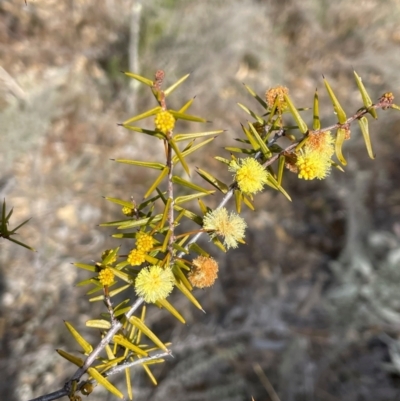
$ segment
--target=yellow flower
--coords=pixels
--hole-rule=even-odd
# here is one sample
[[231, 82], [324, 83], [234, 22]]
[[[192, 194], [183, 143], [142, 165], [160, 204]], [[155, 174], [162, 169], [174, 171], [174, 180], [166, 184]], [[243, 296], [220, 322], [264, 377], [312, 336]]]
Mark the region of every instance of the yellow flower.
[[175, 119], [173, 115], [169, 112], [164, 110], [156, 114], [155, 121], [155, 125], [156, 129], [157, 129], [163, 133], [166, 134], [174, 129], [175, 123]]
[[280, 112], [284, 111], [287, 107], [287, 103], [284, 99], [284, 95], [288, 95], [288, 91], [289, 92], [287, 88], [282, 86], [277, 86], [277, 87], [269, 89], [266, 93], [265, 95], [268, 107], [271, 109], [273, 107], [276, 100], [277, 98], [277, 108], [279, 112]]
[[108, 286], [112, 284], [114, 280], [114, 275], [113, 271], [109, 268], [103, 268], [99, 273], [99, 277], [98, 275], [99, 281], [103, 286]]
[[191, 271], [188, 275], [189, 280], [193, 286], [200, 288], [208, 287], [214, 284], [218, 274], [218, 265], [216, 261], [211, 257], [199, 256], [193, 262], [193, 267]]
[[246, 194], [253, 194], [261, 191], [266, 183], [268, 176], [268, 172], [264, 168], [258, 161], [253, 158], [249, 157], [244, 159], [232, 160], [229, 166], [229, 171], [235, 172], [235, 178], [241, 191]]
[[208, 230], [212, 230], [216, 232], [216, 234], [221, 235], [224, 239], [224, 244], [229, 248], [235, 248], [238, 246], [237, 242], [243, 240], [246, 226], [247, 226], [244, 220], [238, 215], [233, 212], [229, 215], [225, 208], [220, 208], [206, 214], [203, 219], [203, 225], [204, 229]]
[[334, 140], [332, 136], [330, 131], [322, 132], [318, 133], [311, 131], [308, 136], [308, 139], [303, 149], [310, 152], [315, 151], [326, 157], [330, 159], [334, 152]]
[[144, 252], [141, 250], [137, 249], [133, 249], [129, 254], [127, 260], [132, 266], [136, 266], [140, 265], [145, 262], [145, 252]]
[[122, 208], [122, 213], [125, 215], [130, 217], [133, 216], [134, 212], [134, 209], [126, 206], [125, 206], [123, 207]]
[[171, 292], [174, 286], [175, 279], [171, 269], [168, 268], [164, 269], [156, 265], [154, 265], [147, 268], [143, 268], [139, 273], [135, 281], [135, 290], [137, 295], [149, 303], [153, 303], [159, 300], [165, 299]]
[[152, 236], [144, 232], [139, 232], [137, 236], [136, 243], [137, 249], [145, 253], [150, 251], [153, 247], [155, 241], [154, 240]]
[[325, 155], [318, 152], [314, 151], [301, 150], [297, 157], [296, 165], [298, 169], [298, 178], [306, 180], [319, 179], [323, 179], [327, 177], [330, 173], [331, 165], [330, 158]]

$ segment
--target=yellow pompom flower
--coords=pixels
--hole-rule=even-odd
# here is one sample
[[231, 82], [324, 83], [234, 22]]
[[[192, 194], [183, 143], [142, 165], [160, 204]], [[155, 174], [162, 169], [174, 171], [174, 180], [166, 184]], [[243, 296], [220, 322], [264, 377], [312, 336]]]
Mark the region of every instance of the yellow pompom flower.
[[148, 234], [143, 232], [139, 232], [137, 236], [136, 243], [136, 245], [137, 249], [145, 253], [150, 251], [153, 247], [155, 241], [154, 240], [152, 236]]
[[114, 280], [114, 275], [113, 271], [109, 268], [103, 268], [99, 273], [99, 277], [98, 275], [99, 281], [103, 286], [108, 286], [112, 284]]
[[200, 256], [193, 260], [193, 267], [188, 276], [189, 279], [192, 285], [196, 287], [201, 288], [212, 286], [217, 278], [218, 274], [218, 265], [216, 261], [210, 257]]
[[279, 112], [283, 111], [287, 108], [287, 104], [284, 98], [284, 95], [288, 95], [289, 91], [287, 87], [281, 86], [277, 86], [277, 87], [267, 90], [265, 96], [268, 107], [272, 108], [274, 105], [277, 98], [277, 108]]
[[316, 152], [320, 153], [322, 157], [330, 158], [334, 153], [334, 139], [332, 136], [330, 131], [322, 132], [319, 133], [311, 131], [308, 136], [308, 139], [304, 146], [304, 150], [311, 152], [315, 151]]
[[157, 129], [163, 133], [166, 134], [174, 129], [175, 123], [175, 119], [173, 115], [169, 112], [165, 110], [163, 110], [156, 114], [155, 121], [155, 125], [156, 129]]
[[303, 148], [297, 154], [296, 166], [298, 170], [298, 178], [307, 180], [318, 179], [324, 179], [329, 175], [331, 168], [331, 158], [335, 151], [334, 148], [334, 139], [332, 136], [330, 131], [322, 132], [314, 132], [310, 131], [308, 138]]
[[329, 174], [331, 169], [331, 165], [330, 158], [318, 152], [314, 151], [301, 150], [297, 157], [296, 165], [298, 169], [298, 178], [306, 180], [321, 179], [326, 178]]
[[130, 217], [133, 216], [134, 212], [134, 209], [126, 206], [125, 206], [123, 207], [122, 208], [122, 213], [125, 215]]
[[141, 250], [134, 248], [136, 249], [132, 249], [128, 256], [127, 260], [130, 265], [134, 266], [138, 266], [145, 262], [145, 252], [144, 252]]
[[242, 241], [244, 237], [246, 225], [245, 221], [240, 216], [233, 212], [228, 216], [228, 211], [224, 208], [220, 208], [206, 214], [203, 219], [203, 226], [205, 230], [211, 230], [224, 238], [224, 243], [227, 248], [236, 248], [238, 245], [238, 241]]
[[142, 298], [148, 303], [153, 303], [159, 300], [165, 299], [171, 292], [174, 286], [175, 280], [173, 273], [169, 268], [164, 269], [156, 265], [154, 265], [147, 268], [143, 268], [139, 273], [135, 281], [135, 290], [137, 295]]
[[229, 170], [235, 173], [234, 177], [241, 191], [246, 194], [253, 194], [262, 191], [263, 187], [267, 183], [268, 173], [264, 168], [258, 161], [253, 158], [249, 157], [244, 159], [234, 160], [230, 161]]

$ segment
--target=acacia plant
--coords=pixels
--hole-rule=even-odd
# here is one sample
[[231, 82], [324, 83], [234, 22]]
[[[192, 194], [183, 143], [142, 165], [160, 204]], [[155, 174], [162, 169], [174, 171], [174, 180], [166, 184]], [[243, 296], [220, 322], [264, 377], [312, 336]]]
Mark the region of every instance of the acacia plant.
[[[126, 120], [121, 125], [128, 130], [145, 135], [158, 146], [164, 146], [165, 160], [115, 160], [135, 167], [159, 170], [159, 175], [144, 194], [142, 203], [110, 197], [106, 200], [122, 207], [123, 220], [101, 224], [114, 227], [120, 232], [112, 236], [128, 241], [131, 251], [127, 254], [122, 254], [119, 247], [104, 251], [98, 262], [93, 264], [75, 263], [76, 267], [87, 270], [91, 276], [77, 285], [89, 285], [89, 302], [102, 301], [106, 308], [100, 317], [89, 320], [86, 325], [101, 332], [99, 343], [93, 346], [67, 321], [66, 326], [83, 351], [80, 356], [58, 349], [58, 354], [79, 367], [61, 390], [34, 399], [46, 401], [68, 396], [71, 401], [81, 400], [81, 394], [89, 395], [96, 385], [100, 385], [119, 398], [123, 398], [123, 392], [111, 383], [110, 378], [117, 373], [124, 373], [126, 378], [126, 392], [129, 399], [133, 398], [131, 375], [133, 368], [140, 365], [156, 385], [156, 380], [151, 371], [151, 365], [161, 363], [172, 354], [169, 343], [163, 343], [145, 323], [147, 305], [152, 304], [165, 310], [184, 324], [185, 319], [167, 298], [175, 288], [198, 308], [203, 309], [191, 291], [195, 287], [204, 288], [212, 285], [217, 277], [218, 265], [215, 259], [196, 242], [202, 234], [207, 235], [215, 246], [224, 252], [244, 242], [246, 222], [239, 214], [244, 206], [254, 210], [252, 198], [266, 186], [281, 193], [290, 201], [290, 196], [281, 185], [285, 171], [297, 174], [299, 180], [325, 179], [333, 167], [343, 171], [346, 162], [342, 152], [343, 143], [351, 137], [351, 125], [357, 121], [361, 129], [369, 156], [374, 159], [368, 127], [368, 114], [376, 119], [378, 109], [400, 109], [393, 102], [393, 93], [384, 93], [375, 105], [371, 100], [359, 76], [354, 72], [356, 83], [360, 92], [363, 106], [348, 118], [325, 78], [324, 83], [338, 121], [333, 125], [322, 128], [320, 122], [318, 93], [314, 93], [313, 106], [309, 109], [299, 109], [293, 104], [287, 88], [280, 86], [270, 89], [262, 97], [245, 85], [248, 92], [261, 106], [262, 112], [258, 113], [243, 105], [238, 105], [253, 118], [246, 126], [242, 126], [243, 136], [239, 138], [237, 147], [227, 147], [230, 157], [214, 157], [233, 174], [231, 183], [225, 183], [211, 172], [197, 167], [196, 172], [206, 183], [205, 187], [192, 183], [186, 158], [196, 152], [200, 152], [224, 130], [189, 133], [176, 133], [176, 124], [181, 120], [205, 123], [205, 119], [187, 113], [194, 99], [188, 101], [177, 110], [170, 108], [169, 97], [189, 76], [185, 76], [163, 90], [164, 71], [157, 71], [154, 81], [130, 72], [124, 74], [149, 87], [157, 103], [156, 107]], [[204, 199], [216, 192], [221, 194], [221, 200], [215, 210], [208, 207]], [[154, 118], [154, 130], [141, 128], [135, 123], [146, 118]], [[309, 110], [312, 114], [312, 125], [308, 126], [300, 113]], [[186, 205], [197, 201], [201, 212], [197, 214]], [[119, 293], [127, 298], [116, 305], [113, 299]], [[191, 230], [185, 231], [181, 222], [185, 219], [190, 222]], [[189, 194], [176, 196], [181, 187]], [[230, 211], [227, 206], [232, 197], [234, 201]], [[130, 302], [133, 293], [137, 297]]]

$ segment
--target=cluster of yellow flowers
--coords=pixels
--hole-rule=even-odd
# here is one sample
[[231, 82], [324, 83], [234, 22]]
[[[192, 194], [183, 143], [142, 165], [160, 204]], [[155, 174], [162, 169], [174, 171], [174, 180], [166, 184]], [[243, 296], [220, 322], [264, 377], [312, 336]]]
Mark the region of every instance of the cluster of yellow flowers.
[[175, 123], [175, 119], [173, 115], [169, 112], [165, 110], [163, 110], [156, 114], [155, 121], [155, 125], [156, 129], [157, 129], [163, 133], [166, 134], [174, 129]]
[[174, 286], [175, 278], [170, 268], [163, 268], [157, 265], [154, 265], [143, 269], [139, 273], [135, 281], [135, 290], [137, 295], [149, 303], [153, 303], [159, 300], [165, 299], [171, 292]]
[[297, 155], [296, 165], [298, 169], [298, 178], [307, 180], [318, 179], [324, 179], [329, 175], [332, 165], [331, 158], [334, 153], [334, 140], [329, 131], [318, 133], [310, 132], [308, 139], [303, 148], [301, 148]]
[[154, 238], [148, 234], [143, 232], [139, 232], [136, 239], [136, 248], [132, 249], [128, 256], [127, 260], [130, 265], [134, 266], [138, 266], [145, 262], [145, 258], [146, 254], [153, 248], [154, 242]]
[[206, 214], [203, 219], [203, 229], [213, 231], [218, 235], [222, 236], [224, 239], [224, 243], [227, 248], [235, 248], [238, 246], [238, 242], [242, 242], [244, 237], [245, 228], [247, 227], [246, 222], [237, 214], [233, 212], [229, 214], [225, 208], [219, 208]]
[[204, 256], [200, 256], [193, 260], [193, 267], [188, 277], [192, 285], [196, 287], [201, 288], [212, 286], [217, 278], [218, 272], [218, 264], [213, 258]]
[[284, 98], [284, 95], [288, 95], [289, 91], [287, 87], [281, 86], [277, 86], [266, 91], [265, 96], [268, 107], [272, 109], [276, 101], [277, 108], [280, 113], [282, 113], [287, 107], [287, 103]]
[[234, 177], [237, 183], [240, 190], [245, 194], [250, 195], [261, 191], [266, 183], [268, 178], [268, 173], [262, 165], [254, 158], [248, 157], [248, 158], [236, 160], [231, 160], [229, 167], [229, 171], [236, 173]]
[[98, 278], [101, 285], [105, 286], [109, 286], [113, 283], [114, 279], [114, 274], [110, 267], [106, 267], [99, 272]]

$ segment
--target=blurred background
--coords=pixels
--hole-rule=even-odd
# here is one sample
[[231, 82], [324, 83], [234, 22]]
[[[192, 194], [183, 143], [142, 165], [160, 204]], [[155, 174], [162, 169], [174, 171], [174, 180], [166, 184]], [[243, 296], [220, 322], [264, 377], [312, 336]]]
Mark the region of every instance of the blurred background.
[[[192, 76], [169, 98], [172, 109], [197, 96], [191, 112], [213, 121], [206, 129], [227, 129], [205, 152], [188, 160], [191, 167], [200, 166], [229, 181], [212, 155], [228, 156], [222, 146], [231, 146], [249, 117], [237, 106], [238, 102], [260, 111], [242, 84], [246, 83], [262, 96], [268, 88], [281, 84], [288, 87], [297, 107], [311, 107], [315, 87], [319, 88], [323, 127], [336, 121], [321, 78], [325, 75], [349, 116], [363, 106], [352, 73], [358, 71], [374, 102], [386, 90], [400, 96], [400, 0], [201, 0], [63, 0], [0, 0], [0, 199], [6, 198], [8, 207], [14, 207], [13, 226], [32, 216], [31, 222], [21, 230], [19, 239], [38, 249], [35, 254], [5, 241], [0, 241], [0, 399], [25, 400], [59, 389], [75, 369], [55, 353], [54, 348], [78, 349], [62, 322], [70, 321], [95, 344], [99, 333], [85, 328], [85, 321], [103, 310], [102, 305], [88, 305], [84, 290], [73, 285], [90, 275], [73, 267], [71, 262], [98, 260], [102, 250], [120, 245], [109, 236], [115, 231], [98, 227], [101, 222], [121, 219], [120, 208], [103, 200], [103, 196], [140, 200], [154, 176], [136, 168], [111, 162], [112, 157], [162, 161], [162, 144], [120, 128], [117, 123], [156, 105], [147, 87], [137, 85], [119, 71], [130, 70], [152, 79], [157, 68], [166, 70], [166, 87], [188, 72]], [[160, 384], [155, 388], [139, 367], [133, 378], [135, 400], [236, 401], [246, 400], [267, 401], [387, 401], [400, 399], [400, 171], [400, 113], [391, 110], [378, 112], [380, 119], [369, 124], [376, 160], [369, 160], [359, 129], [354, 125], [351, 140], [345, 143], [344, 154], [348, 161], [345, 175], [336, 169], [326, 181], [303, 182], [287, 172], [283, 183], [294, 202], [269, 189], [255, 198], [256, 212], [243, 212], [249, 226], [245, 245], [224, 255], [209, 246], [220, 265], [219, 281], [210, 289], [195, 292], [207, 313], [203, 314], [176, 293], [171, 301], [187, 320], [187, 325], [180, 324], [166, 312], [150, 307], [147, 322], [163, 341], [172, 341], [175, 359], [152, 369]], [[98, 400], [115, 399], [100, 387], [90, 398]], [[195, 124], [180, 124], [180, 133], [200, 130]], [[205, 200], [211, 208], [219, 201], [218, 196]], [[124, 390], [123, 376], [111, 380]]]

